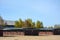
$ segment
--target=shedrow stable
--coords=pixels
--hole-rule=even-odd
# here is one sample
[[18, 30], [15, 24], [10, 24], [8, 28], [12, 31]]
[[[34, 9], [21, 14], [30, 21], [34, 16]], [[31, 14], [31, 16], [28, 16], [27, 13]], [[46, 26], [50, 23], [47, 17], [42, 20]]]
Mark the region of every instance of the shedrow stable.
[[54, 29], [49, 29], [39, 28], [41, 29], [33, 28], [5, 28], [1, 30], [0, 31], [0, 36], [10, 36], [23, 35], [27, 35], [34, 36], [47, 35], [60, 35], [60, 28]]

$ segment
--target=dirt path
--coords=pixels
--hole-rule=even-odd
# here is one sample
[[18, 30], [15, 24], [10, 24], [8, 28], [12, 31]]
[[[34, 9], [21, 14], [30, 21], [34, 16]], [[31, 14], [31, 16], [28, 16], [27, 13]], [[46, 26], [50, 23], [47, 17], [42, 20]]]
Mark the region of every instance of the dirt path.
[[60, 35], [54, 35], [56, 36], [53, 35], [51, 36], [23, 36], [11, 37], [0, 37], [0, 40], [60, 40]]

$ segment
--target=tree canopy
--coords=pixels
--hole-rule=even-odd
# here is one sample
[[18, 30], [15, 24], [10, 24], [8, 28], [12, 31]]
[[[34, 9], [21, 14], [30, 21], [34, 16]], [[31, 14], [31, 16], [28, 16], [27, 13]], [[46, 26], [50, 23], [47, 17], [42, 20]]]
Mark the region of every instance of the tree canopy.
[[26, 19], [24, 22], [22, 19], [18, 19], [20, 20], [15, 21], [15, 27], [20, 28], [27, 28], [25, 27], [30, 28], [43, 28], [43, 23], [42, 22], [38, 20], [37, 22], [33, 22], [32, 19]]
[[0, 16], [0, 26], [4, 26], [5, 25], [4, 22], [3, 18]]

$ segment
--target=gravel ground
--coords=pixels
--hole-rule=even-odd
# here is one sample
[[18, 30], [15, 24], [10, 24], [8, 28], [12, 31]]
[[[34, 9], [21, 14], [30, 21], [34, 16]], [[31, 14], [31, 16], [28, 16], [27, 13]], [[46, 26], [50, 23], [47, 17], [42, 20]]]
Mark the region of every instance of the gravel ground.
[[60, 35], [50, 35], [48, 36], [22, 36], [10, 37], [0, 37], [0, 40], [60, 40]]

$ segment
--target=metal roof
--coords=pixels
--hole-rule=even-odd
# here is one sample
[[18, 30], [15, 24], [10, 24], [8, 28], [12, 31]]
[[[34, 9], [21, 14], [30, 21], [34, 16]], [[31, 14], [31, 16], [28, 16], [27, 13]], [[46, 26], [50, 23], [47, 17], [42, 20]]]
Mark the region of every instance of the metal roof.
[[13, 30], [22, 29], [24, 28], [5, 28], [2, 30]]
[[49, 28], [5, 28], [2, 30], [21, 30], [19, 29], [24, 30], [54, 30], [52, 28], [48, 29]]
[[53, 28], [39, 28], [39, 30], [53, 30]]

